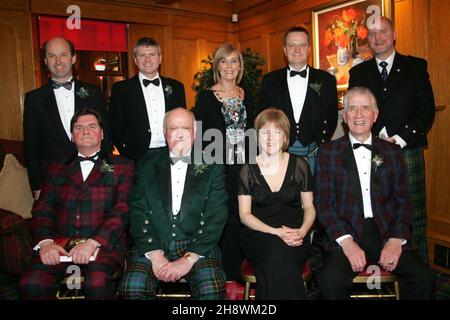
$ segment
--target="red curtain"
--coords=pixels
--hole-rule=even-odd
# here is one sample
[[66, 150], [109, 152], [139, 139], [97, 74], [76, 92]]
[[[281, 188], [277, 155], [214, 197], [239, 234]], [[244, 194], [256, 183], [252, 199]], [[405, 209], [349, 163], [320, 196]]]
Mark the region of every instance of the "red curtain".
[[76, 50], [97, 51], [127, 52], [127, 33], [126, 31], [127, 25], [123, 23], [116, 23], [83, 19], [81, 21], [80, 29], [68, 29], [66, 25], [66, 18], [39, 16], [39, 23], [40, 45], [41, 49], [44, 42], [56, 36], [62, 36], [73, 42]]

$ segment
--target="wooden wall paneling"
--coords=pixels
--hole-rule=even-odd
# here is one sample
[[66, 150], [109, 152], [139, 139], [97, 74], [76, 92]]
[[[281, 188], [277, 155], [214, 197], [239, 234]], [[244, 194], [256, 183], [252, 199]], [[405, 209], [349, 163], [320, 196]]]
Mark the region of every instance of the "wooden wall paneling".
[[170, 26], [166, 26], [162, 28], [163, 37], [162, 42], [162, 53], [163, 55], [162, 60], [161, 73], [166, 76], [169, 77], [173, 77], [174, 73], [173, 58], [173, 54], [174, 48], [172, 44], [172, 27]]
[[87, 18], [138, 23], [149, 23], [161, 25], [170, 25], [170, 15], [194, 17], [199, 21], [206, 20], [211, 20], [227, 22], [231, 19], [231, 6], [221, 8], [212, 3], [208, 5], [196, 5], [190, 10], [182, 10], [176, 4], [172, 7], [151, 5], [150, 3], [143, 5], [137, 5], [127, 1], [99, 1], [65, 0], [29, 0], [31, 5], [31, 12], [35, 13], [62, 16], [67, 16], [66, 8], [71, 5], [78, 5], [81, 9], [81, 16]]
[[177, 49], [173, 53], [173, 59], [174, 67], [173, 72], [174, 78], [184, 83], [186, 94], [186, 103], [188, 108], [191, 108], [195, 103], [194, 93], [191, 88], [193, 76], [196, 71], [197, 71], [196, 66], [198, 65], [197, 44], [197, 40], [192, 39], [178, 38], [173, 38], [173, 47]]
[[286, 61], [283, 50], [284, 39], [284, 35], [285, 31], [278, 31], [273, 33], [269, 34], [269, 58], [268, 71], [272, 71], [286, 66]]
[[394, 5], [394, 18], [397, 35], [396, 49], [403, 54], [409, 54], [420, 57], [427, 58], [428, 54], [428, 28], [429, 0], [395, 0]]
[[[434, 124], [429, 136], [429, 147], [426, 153], [427, 195], [427, 206], [429, 217], [428, 232], [430, 253], [433, 254], [435, 245], [439, 244], [450, 248], [450, 202], [448, 198], [450, 191], [450, 149], [446, 147], [450, 133], [450, 92], [449, 88], [450, 76], [450, 65], [448, 61], [450, 54], [450, 47], [444, 43], [444, 39], [448, 39], [448, 18], [450, 14], [450, 2], [445, 0], [432, 0], [428, 2], [429, 7], [428, 12], [429, 17], [428, 30], [428, 53], [429, 71], [433, 86], [436, 104], [446, 106], [443, 110], [437, 112]], [[450, 270], [434, 265], [432, 254], [430, 261], [432, 267], [450, 274]]]
[[1, 96], [0, 103], [0, 138], [15, 139], [19, 140], [23, 139], [22, 118], [24, 96], [26, 92], [34, 88], [34, 80], [32, 39], [30, 21], [29, 15], [25, 12], [5, 10], [0, 10], [0, 43], [0, 55], [2, 58], [0, 61], [1, 78], [0, 95]]
[[412, 9], [414, 8], [413, 4], [414, 0], [395, 0], [395, 27], [397, 35], [396, 48], [398, 51], [404, 54], [412, 54], [413, 48], [413, 29], [412, 27], [414, 23], [413, 14], [414, 10]]
[[273, 16], [273, 20], [265, 21], [265, 19], [261, 19], [258, 22], [258, 17], [246, 20], [239, 24], [238, 35], [240, 41], [246, 39], [253, 38], [257, 35], [281, 30], [286, 31], [289, 27], [296, 26], [303, 26], [311, 23], [311, 14], [310, 10], [306, 10], [293, 15], [287, 17], [281, 16], [276, 16], [275, 14], [271, 13]]
[[9, 1], [4, 1], [0, 2], [0, 9], [19, 10], [26, 11], [28, 8], [28, 0], [7, 0]]

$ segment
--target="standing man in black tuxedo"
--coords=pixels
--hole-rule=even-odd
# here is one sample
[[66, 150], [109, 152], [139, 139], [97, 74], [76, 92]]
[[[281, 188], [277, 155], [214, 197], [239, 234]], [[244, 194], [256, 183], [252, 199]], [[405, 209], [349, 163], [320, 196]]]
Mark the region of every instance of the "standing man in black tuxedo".
[[[100, 89], [96, 86], [76, 80], [73, 76], [73, 66], [76, 61], [76, 55], [73, 43], [63, 37], [55, 37], [44, 43], [43, 48], [44, 60], [51, 74], [51, 80], [43, 86], [27, 93], [25, 97], [23, 118], [25, 150], [26, 154], [28, 175], [35, 199], [39, 197], [42, 181], [42, 169], [50, 162], [63, 161], [69, 155], [76, 152], [75, 145], [71, 142], [70, 121], [77, 110], [88, 107], [99, 111], [101, 117], [108, 123], [105, 106]], [[111, 150], [109, 141], [108, 126], [105, 125], [103, 147], [107, 152]]]
[[158, 42], [151, 38], [145, 37], [138, 40], [134, 48], [135, 62], [139, 70], [139, 74], [130, 79], [116, 83], [112, 88], [109, 112], [110, 110], [112, 124], [112, 140], [121, 155], [136, 161], [151, 150], [155, 152], [166, 146], [163, 130], [163, 121], [165, 113], [177, 107], [186, 108], [185, 93], [183, 84], [176, 80], [160, 76], [158, 70], [162, 60], [161, 48]]
[[308, 31], [302, 27], [292, 27], [285, 33], [283, 51], [289, 63], [288, 67], [268, 73], [263, 77], [257, 109], [257, 114], [267, 108], [274, 107], [283, 110], [288, 117], [291, 125], [290, 144], [289, 152], [307, 157], [312, 173], [314, 169], [318, 145], [330, 140], [336, 128], [338, 115], [338, 103], [336, 81], [334, 77], [327, 72], [310, 67], [307, 63], [311, 48], [310, 43], [310, 37]]
[[434, 96], [427, 69], [427, 62], [422, 59], [410, 56], [404, 56], [395, 51], [396, 33], [390, 20], [382, 16], [377, 27], [369, 28], [368, 40], [369, 45], [375, 54], [374, 58], [354, 67], [350, 71], [349, 87], [360, 86], [368, 87], [375, 94], [379, 107], [379, 116], [371, 131], [375, 135], [392, 143], [398, 144], [404, 152], [405, 160], [408, 172], [413, 214], [413, 235], [412, 242], [422, 259], [428, 264], [426, 233], [425, 177], [425, 166], [423, 152], [423, 148], [427, 146], [427, 139], [426, 135], [434, 120], [435, 110]]

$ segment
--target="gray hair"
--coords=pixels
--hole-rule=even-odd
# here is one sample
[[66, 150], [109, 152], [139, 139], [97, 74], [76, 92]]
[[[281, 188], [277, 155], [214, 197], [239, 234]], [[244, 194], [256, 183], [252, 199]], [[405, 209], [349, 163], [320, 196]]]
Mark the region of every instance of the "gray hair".
[[343, 111], [346, 112], [348, 105], [348, 101], [350, 97], [356, 94], [357, 94], [369, 97], [371, 106], [376, 112], [378, 109], [377, 102], [376, 98], [370, 89], [361, 86], [357, 86], [352, 88], [347, 91], [343, 99]]

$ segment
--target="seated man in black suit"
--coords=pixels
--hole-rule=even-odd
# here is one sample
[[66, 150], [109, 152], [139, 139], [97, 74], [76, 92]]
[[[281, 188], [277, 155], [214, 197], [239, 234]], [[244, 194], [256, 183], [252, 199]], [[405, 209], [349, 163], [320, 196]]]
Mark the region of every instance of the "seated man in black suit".
[[163, 130], [163, 119], [166, 112], [177, 107], [186, 107], [184, 85], [176, 80], [160, 76], [158, 70], [162, 60], [161, 48], [158, 42], [151, 38], [144, 37], [138, 40], [134, 48], [134, 61], [139, 70], [139, 74], [130, 79], [116, 83], [112, 88], [109, 110], [111, 115], [112, 140], [121, 155], [136, 161], [151, 150], [155, 152], [166, 146]]
[[25, 149], [27, 162], [27, 167], [31, 188], [36, 199], [38, 199], [42, 183], [42, 172], [47, 163], [62, 161], [75, 152], [75, 147], [71, 140], [70, 121], [76, 111], [86, 107], [96, 109], [105, 121], [103, 147], [106, 151], [110, 151], [108, 120], [102, 94], [99, 88], [90, 84], [76, 80], [73, 76], [73, 66], [77, 58], [73, 43], [63, 37], [55, 37], [44, 43], [43, 48], [44, 60], [51, 74], [51, 81], [39, 88], [29, 92], [25, 96], [23, 120]]

